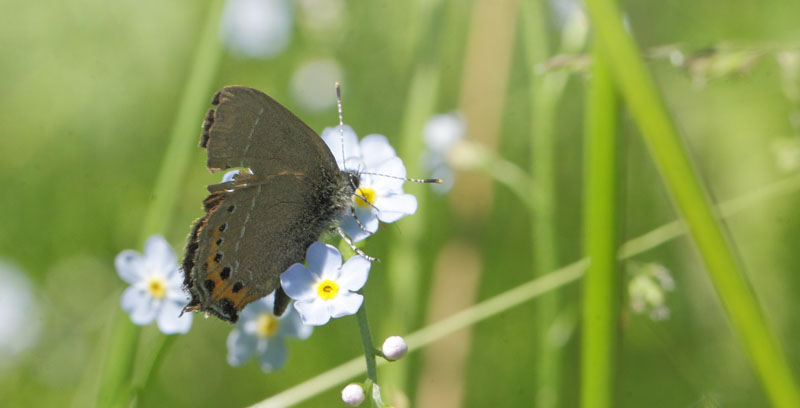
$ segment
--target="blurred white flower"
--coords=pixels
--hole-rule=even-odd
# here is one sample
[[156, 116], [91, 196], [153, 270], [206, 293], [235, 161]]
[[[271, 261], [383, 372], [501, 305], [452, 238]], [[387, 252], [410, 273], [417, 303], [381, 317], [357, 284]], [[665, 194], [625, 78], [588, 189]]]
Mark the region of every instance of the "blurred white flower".
[[344, 388], [341, 393], [342, 399], [346, 405], [355, 407], [361, 405], [365, 399], [365, 395], [363, 387], [361, 384], [351, 383]]
[[457, 159], [453, 154], [465, 150], [456, 148], [464, 140], [466, 132], [466, 123], [462, 115], [457, 112], [443, 114], [438, 114], [431, 117], [423, 127], [422, 135], [427, 148], [423, 153], [422, 160], [433, 176], [442, 180], [442, 184], [433, 186], [434, 190], [441, 193], [449, 191], [453, 185], [456, 178], [452, 167], [459, 164], [452, 162]]
[[234, 330], [229, 335], [227, 341], [228, 354], [226, 359], [231, 366], [240, 366], [252, 358], [254, 354], [258, 354], [259, 365], [263, 371], [269, 373], [281, 367], [285, 362], [287, 355], [285, 340], [289, 338], [307, 339], [311, 334], [314, 328], [303, 324], [300, 317], [290, 304], [281, 317], [273, 315], [274, 292], [269, 295], [257, 301], [248, 304], [243, 310]]
[[228, 0], [221, 15], [220, 34], [223, 45], [233, 54], [253, 58], [268, 58], [276, 56], [285, 50], [290, 41], [293, 23], [293, 14], [291, 2], [287, 0]]
[[295, 300], [294, 305], [305, 324], [316, 326], [323, 325], [329, 321], [331, 317], [336, 318], [356, 313], [363, 302], [363, 296], [355, 292], [361, 289], [366, 282], [371, 264], [368, 260], [360, 256], [353, 256], [343, 266], [341, 254], [335, 247], [320, 242], [316, 242], [308, 248], [306, 256], [308, 268], [301, 264], [297, 263], [289, 267], [280, 277], [281, 285], [288, 296]]
[[403, 357], [408, 351], [408, 347], [405, 341], [402, 337], [398, 336], [389, 336], [384, 342], [382, 346], [381, 350], [386, 359], [393, 361], [397, 360]]
[[329, 59], [318, 59], [306, 63], [302, 65], [296, 70], [292, 76], [290, 84], [290, 94], [297, 101], [299, 105], [311, 111], [320, 111], [335, 105], [336, 101], [336, 94], [334, 91], [334, 83], [344, 81], [343, 72], [340, 66], [336, 61]]
[[157, 320], [159, 330], [166, 334], [185, 333], [189, 331], [192, 321], [192, 313], [181, 314], [188, 301], [187, 297], [182, 288], [183, 278], [179, 272], [176, 256], [168, 242], [161, 235], [153, 235], [145, 242], [144, 255], [132, 250], [124, 250], [115, 258], [115, 265], [119, 276], [131, 286], [124, 291], [121, 298], [122, 309], [128, 313], [133, 323], [140, 325], [150, 324], [153, 320]]
[[[403, 193], [403, 186], [406, 170], [401, 159], [396, 154], [385, 136], [374, 134], [368, 135], [359, 142], [355, 133], [351, 127], [344, 125], [344, 150], [342, 146], [342, 138], [338, 126], [323, 129], [322, 137], [336, 159], [340, 169], [360, 172], [359, 187], [353, 199], [357, 222], [351, 214], [345, 214], [341, 222], [342, 229], [357, 243], [378, 230], [379, 222], [392, 223], [407, 215], [415, 213], [417, 206], [416, 198], [412, 195]], [[343, 152], [346, 160], [341, 160]]]
[[651, 318], [656, 321], [667, 319], [670, 315], [670, 311], [666, 304], [666, 293], [674, 290], [675, 286], [674, 281], [669, 272], [664, 266], [654, 263], [641, 264], [631, 263], [629, 265], [633, 275], [628, 284], [628, 294], [631, 308], [635, 313], [640, 314], [648, 312]]
[[26, 275], [17, 267], [10, 263], [0, 260], [0, 370], [11, 367], [19, 354], [36, 344], [41, 331], [41, 312], [32, 286]]

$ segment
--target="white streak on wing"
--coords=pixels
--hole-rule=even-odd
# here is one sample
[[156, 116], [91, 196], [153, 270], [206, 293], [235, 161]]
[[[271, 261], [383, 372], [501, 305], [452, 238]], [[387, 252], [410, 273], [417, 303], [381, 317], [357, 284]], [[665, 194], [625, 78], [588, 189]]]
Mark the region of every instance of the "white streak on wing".
[[264, 108], [262, 107], [259, 112], [256, 119], [253, 124], [249, 133], [247, 143], [244, 150], [243, 156], [246, 157], [247, 154], [252, 144], [252, 140], [256, 126], [260, 122], [261, 116], [264, 112]]

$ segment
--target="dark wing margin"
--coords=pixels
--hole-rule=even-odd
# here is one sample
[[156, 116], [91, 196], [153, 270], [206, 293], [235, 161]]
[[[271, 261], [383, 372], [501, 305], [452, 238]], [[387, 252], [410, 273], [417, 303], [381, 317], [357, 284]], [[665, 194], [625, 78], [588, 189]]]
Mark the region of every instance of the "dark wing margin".
[[206, 148], [208, 156], [207, 165], [210, 171], [215, 172], [234, 167], [249, 167], [255, 175], [269, 175], [284, 171], [306, 172], [321, 165], [329, 171], [337, 170], [334, 158], [321, 138], [300, 119], [269, 96], [255, 89], [241, 86], [228, 86], [217, 92], [211, 102], [217, 107], [208, 111], [204, 121], [200, 145]]

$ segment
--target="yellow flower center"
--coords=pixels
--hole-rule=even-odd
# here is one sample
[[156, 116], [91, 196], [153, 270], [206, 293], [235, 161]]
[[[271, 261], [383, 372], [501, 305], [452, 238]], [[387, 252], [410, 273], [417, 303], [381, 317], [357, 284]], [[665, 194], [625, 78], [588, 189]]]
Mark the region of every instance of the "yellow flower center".
[[148, 290], [151, 296], [154, 298], [160, 299], [165, 297], [167, 289], [166, 288], [166, 282], [164, 278], [160, 277], [151, 277], [147, 285]]
[[277, 333], [280, 326], [280, 322], [273, 314], [269, 313], [262, 313], [258, 318], [256, 331], [259, 336], [263, 338], [271, 338]]
[[335, 298], [339, 290], [338, 285], [336, 282], [329, 280], [325, 280], [319, 284], [317, 289], [319, 297], [325, 300], [329, 300]]
[[373, 188], [367, 187], [359, 187], [354, 196], [354, 200], [357, 206], [364, 208], [369, 208], [370, 204], [374, 204], [376, 198], [376, 194]]

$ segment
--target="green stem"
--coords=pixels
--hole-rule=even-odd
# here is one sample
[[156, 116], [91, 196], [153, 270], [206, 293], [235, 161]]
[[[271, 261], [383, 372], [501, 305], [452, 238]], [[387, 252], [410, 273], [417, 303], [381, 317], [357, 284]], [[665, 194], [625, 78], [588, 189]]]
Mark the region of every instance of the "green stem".
[[[166, 150], [157, 179], [153, 198], [149, 205], [140, 240], [145, 241], [150, 235], [165, 231], [174, 209], [174, 205], [179, 193], [182, 180], [192, 151], [189, 147], [193, 145], [198, 138], [197, 126], [209, 101], [210, 89], [216, 76], [222, 54], [216, 38], [219, 19], [223, 4], [223, 0], [212, 0], [206, 20], [199, 36], [194, 56], [189, 66], [190, 70]], [[105, 362], [101, 374], [97, 405], [103, 407], [121, 405], [127, 405], [123, 393], [129, 386], [134, 364], [141, 328], [133, 325], [122, 312], [116, 314]]]
[[[581, 278], [589, 263], [588, 258], [583, 258], [548, 274], [508, 290], [440, 321], [427, 326], [405, 337], [410, 351], [414, 351], [466, 327], [473, 325], [549, 292], [563, 287]], [[362, 357], [358, 357], [331, 369], [252, 406], [254, 407], [273, 408], [293, 406], [317, 395], [349, 379], [364, 374], [365, 368]], [[759, 190], [757, 194], [749, 193], [720, 204], [719, 209], [735, 206], [738, 211], [746, 205], [754, 206], [763, 200], [780, 197], [800, 190], [800, 176], [794, 176], [771, 184]], [[659, 242], [664, 243], [683, 234], [663, 236]], [[632, 251], [624, 256], [631, 257], [653, 248], [641, 248], [642, 252]], [[651, 234], [648, 233], [627, 242], [632, 242]], [[720, 211], [724, 217], [735, 214]], [[379, 360], [377, 366], [385, 364], [386, 360]], [[653, 231], [664, 229], [660, 227]]]
[[368, 379], [366, 383], [369, 393], [367, 396], [370, 401], [370, 406], [374, 408], [379, 408], [383, 406], [382, 401], [379, 395], [377, 401], [374, 394], [374, 385], [378, 385], [378, 380], [376, 356], [378, 352], [375, 347], [372, 338], [367, 316], [366, 306], [363, 302], [356, 315], [364, 352], [364, 357], [366, 361], [366, 370]]
[[741, 266], [711, 207], [710, 201], [671, 121], [656, 88], [633, 40], [625, 31], [619, 9], [614, 0], [588, 0], [587, 4], [594, 26], [599, 48], [629, 109], [672, 196], [706, 265], [711, 280], [736, 333], [740, 338], [772, 404], [778, 407], [800, 407], [800, 393], [793, 373], [774, 333], [769, 326], [758, 302], [746, 279]]
[[617, 171], [618, 165], [618, 103], [611, 78], [603, 59], [595, 53], [591, 82], [588, 89], [586, 131], [584, 214], [585, 234], [585, 252], [591, 262], [583, 283], [583, 294], [581, 396], [581, 405], [586, 408], [593, 407], [614, 407], [615, 367], [617, 349], [619, 305], [621, 278], [617, 265], [618, 223], [617, 219], [618, 183]]
[[378, 382], [377, 377], [376, 350], [371, 335], [365, 304], [363, 304], [356, 314], [358, 325], [364, 350], [364, 355], [366, 362], [366, 369], [368, 378], [376, 385]]

